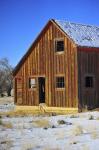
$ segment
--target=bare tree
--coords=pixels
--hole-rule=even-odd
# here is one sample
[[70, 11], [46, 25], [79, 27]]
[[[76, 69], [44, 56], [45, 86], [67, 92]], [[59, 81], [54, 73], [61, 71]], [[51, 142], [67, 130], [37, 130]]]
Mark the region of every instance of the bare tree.
[[9, 63], [8, 59], [6, 58], [2, 58], [0, 61], [0, 93], [2, 97], [5, 90], [6, 91], [9, 97], [11, 95], [12, 83], [12, 72], [13, 68], [12, 67]]

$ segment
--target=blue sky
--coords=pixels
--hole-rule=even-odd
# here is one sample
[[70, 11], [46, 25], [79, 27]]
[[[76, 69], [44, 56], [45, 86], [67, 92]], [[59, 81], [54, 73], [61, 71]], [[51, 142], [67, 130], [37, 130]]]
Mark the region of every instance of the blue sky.
[[0, 0], [0, 59], [4, 57], [6, 57], [9, 59], [10, 63], [13, 67], [18, 63], [21, 58], [25, 53], [28, 49], [31, 44], [44, 26], [48, 20], [52, 18], [59, 19], [64, 19], [68, 21], [80, 23], [89, 24], [93, 24], [99, 26], [99, 0]]

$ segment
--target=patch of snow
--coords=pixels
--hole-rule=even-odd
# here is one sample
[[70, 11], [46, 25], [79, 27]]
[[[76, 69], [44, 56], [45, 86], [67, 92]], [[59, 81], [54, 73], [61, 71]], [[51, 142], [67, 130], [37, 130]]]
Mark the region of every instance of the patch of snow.
[[[8, 149], [11, 150], [25, 150], [29, 149], [34, 150], [55, 150], [53, 149], [62, 150], [67, 150], [65, 149], [74, 150], [97, 150], [99, 149], [98, 145], [99, 141], [99, 112], [95, 111], [96, 112], [77, 113], [79, 114], [52, 116], [27, 116], [21, 117], [23, 116], [13, 117], [2, 117], [1, 119], [4, 124], [11, 124], [11, 128], [7, 128], [7, 126], [0, 125], [0, 150]], [[91, 117], [92, 120], [90, 120], [90, 115], [94, 117]], [[63, 122], [63, 124], [60, 124], [59, 121]], [[5, 106], [5, 111], [7, 110]], [[8, 106], [10, 106], [9, 103]]]
[[7, 112], [15, 109], [15, 106], [13, 101], [12, 103], [6, 104], [1, 104], [0, 107], [0, 112]]

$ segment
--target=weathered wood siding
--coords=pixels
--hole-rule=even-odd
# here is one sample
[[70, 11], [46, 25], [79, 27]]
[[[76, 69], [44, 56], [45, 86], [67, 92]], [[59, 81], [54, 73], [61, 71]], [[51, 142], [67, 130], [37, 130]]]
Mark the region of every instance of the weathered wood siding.
[[[19, 69], [19, 70], [16, 75], [15, 78], [20, 77], [22, 77], [23, 86], [22, 87], [22, 93], [23, 91], [21, 105], [39, 105], [38, 78], [39, 77], [45, 77], [45, 101], [48, 106], [67, 107], [77, 107], [78, 105], [78, 89], [77, 84], [78, 80], [77, 75], [77, 50], [75, 44], [68, 38], [66, 36], [54, 23], [50, 22], [49, 23], [39, 37], [35, 44], [32, 45], [31, 50], [31, 51], [25, 59]], [[55, 52], [55, 39], [57, 39], [58, 38], [63, 38], [65, 50], [61, 53]], [[55, 87], [55, 78], [59, 76], [64, 76], [65, 80], [65, 88], [59, 89]], [[29, 89], [28, 86], [28, 81], [29, 77], [35, 77], [36, 79], [37, 87], [34, 89]], [[17, 97], [15, 95], [15, 100], [19, 105]], [[17, 86], [15, 83], [15, 88], [17, 92]]]
[[[79, 91], [78, 89], [79, 97], [79, 104], [80, 108], [88, 107], [90, 109], [97, 107], [99, 107], [99, 48], [83, 48], [85, 47], [81, 48], [79, 46], [78, 51], [78, 85]], [[93, 78], [93, 87], [91, 88], [86, 88], [85, 85], [85, 76], [90, 76], [90, 74]]]

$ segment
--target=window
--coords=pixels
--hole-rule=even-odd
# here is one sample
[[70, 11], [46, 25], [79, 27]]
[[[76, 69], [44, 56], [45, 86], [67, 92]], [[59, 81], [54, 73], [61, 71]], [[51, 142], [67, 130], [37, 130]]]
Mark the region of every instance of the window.
[[58, 52], [64, 51], [64, 41], [62, 40], [56, 40], [55, 43], [55, 51]]
[[64, 88], [64, 77], [56, 77], [56, 88]]
[[93, 86], [93, 76], [86, 76], [85, 79], [85, 87], [88, 88], [92, 88]]
[[29, 78], [29, 88], [35, 88], [36, 86], [36, 79], [34, 78]]

